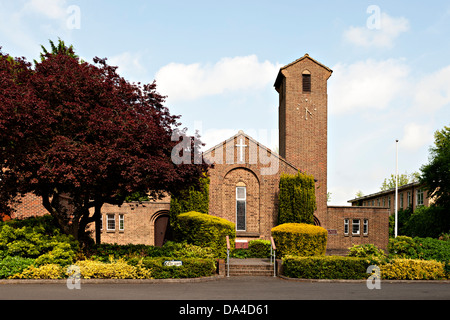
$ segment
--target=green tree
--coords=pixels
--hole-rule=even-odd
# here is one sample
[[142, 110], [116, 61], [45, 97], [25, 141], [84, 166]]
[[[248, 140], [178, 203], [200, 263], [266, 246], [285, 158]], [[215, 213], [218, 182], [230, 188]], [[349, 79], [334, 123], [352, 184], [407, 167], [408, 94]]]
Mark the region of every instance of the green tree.
[[355, 197], [358, 198], [365, 196], [364, 195], [364, 193], [360, 190], [356, 192]]
[[[75, 59], [79, 59], [79, 56], [75, 54], [74, 50], [73, 45], [67, 46], [66, 45], [63, 40], [59, 39], [58, 38], [58, 42], [57, 46], [52, 40], [49, 40], [51, 50], [50, 52], [42, 45], [41, 44], [42, 52], [40, 55], [41, 62], [45, 61], [47, 55], [50, 54], [54, 55], [63, 54]], [[35, 59], [34, 62], [36, 66], [38, 63]], [[85, 62], [82, 60], [80, 60], [80, 64], [81, 63]]]
[[448, 213], [450, 209], [450, 127], [445, 126], [442, 130], [435, 131], [435, 146], [430, 148], [429, 163], [421, 167], [421, 172], [420, 181], [428, 192], [429, 197], [435, 197], [435, 205], [445, 208]]
[[[419, 177], [419, 173], [415, 172], [409, 175], [406, 171], [404, 174], [400, 174], [398, 177], [398, 185], [399, 187], [415, 181], [418, 181]], [[395, 178], [395, 174], [391, 174], [390, 178], [386, 178], [383, 182], [381, 187], [381, 191], [384, 191], [395, 188], [396, 183]]]

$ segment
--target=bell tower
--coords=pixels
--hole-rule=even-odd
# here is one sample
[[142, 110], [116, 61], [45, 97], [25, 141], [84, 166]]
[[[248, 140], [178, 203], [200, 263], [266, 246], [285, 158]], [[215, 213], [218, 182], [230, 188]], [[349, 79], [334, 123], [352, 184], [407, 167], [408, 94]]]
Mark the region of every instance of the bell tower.
[[301, 171], [314, 176], [316, 180], [316, 196], [317, 208], [316, 215], [319, 221], [326, 218], [327, 206], [327, 82], [333, 71], [305, 54], [303, 57], [281, 68], [274, 85], [276, 90], [279, 94], [279, 150], [282, 157], [297, 167]]

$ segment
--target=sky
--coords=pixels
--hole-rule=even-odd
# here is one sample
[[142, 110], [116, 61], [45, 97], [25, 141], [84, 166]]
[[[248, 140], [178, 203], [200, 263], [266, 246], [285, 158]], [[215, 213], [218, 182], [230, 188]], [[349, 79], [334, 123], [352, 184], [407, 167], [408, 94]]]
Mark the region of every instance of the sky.
[[383, 181], [396, 171], [396, 142], [398, 138], [398, 173], [420, 172], [420, 167], [429, 162], [429, 149], [434, 143], [434, 132], [450, 124], [450, 3], [443, 1], [276, 1], [252, 0], [230, 1], [126, 1], [26, 0], [18, 1], [0, 0], [0, 44], [2, 52], [31, 61], [38, 59], [42, 44], [49, 49], [49, 39], [57, 42], [58, 38], [73, 45], [77, 54], [90, 63], [95, 56], [108, 59], [109, 64], [118, 66], [118, 73], [130, 81], [145, 83], [156, 81], [160, 94], [167, 96], [166, 105], [173, 114], [181, 115], [181, 122], [192, 133], [197, 129], [208, 149], [242, 130], [269, 148], [278, 150], [278, 95], [273, 86], [279, 69], [308, 53], [311, 57], [332, 69], [333, 73], [328, 82], [328, 190], [331, 194], [329, 205], [344, 205], [360, 191], [365, 195], [379, 191]]

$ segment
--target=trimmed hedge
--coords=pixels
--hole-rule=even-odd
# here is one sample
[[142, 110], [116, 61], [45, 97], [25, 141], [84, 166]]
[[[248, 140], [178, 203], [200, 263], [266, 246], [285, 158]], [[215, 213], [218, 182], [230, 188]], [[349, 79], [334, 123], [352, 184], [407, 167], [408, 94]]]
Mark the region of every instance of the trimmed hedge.
[[106, 262], [110, 261], [111, 258], [118, 259], [122, 258], [127, 259], [139, 257], [174, 257], [178, 258], [182, 257], [195, 258], [213, 258], [215, 253], [208, 247], [203, 248], [192, 244], [168, 241], [161, 247], [138, 244], [130, 244], [126, 245], [110, 244], [106, 243], [102, 244], [94, 245], [84, 252], [87, 258]]
[[446, 278], [445, 265], [444, 263], [431, 260], [403, 259], [394, 259], [386, 264], [380, 266], [381, 276], [382, 279], [411, 280], [440, 280]]
[[227, 249], [226, 242], [226, 236], [229, 235], [231, 247], [234, 247], [234, 242], [236, 235], [234, 223], [231, 222], [225, 219], [197, 212], [189, 212], [178, 215], [179, 232], [182, 240], [188, 243], [203, 247], [210, 247], [215, 254], [215, 257], [220, 258], [225, 258]]
[[204, 259], [182, 258], [176, 260], [182, 261], [182, 266], [164, 266], [164, 262], [172, 260], [174, 258], [164, 257], [155, 258], [133, 259], [128, 262], [133, 265], [141, 264], [145, 268], [151, 270], [152, 278], [158, 279], [177, 278], [192, 278], [210, 276], [215, 274], [216, 270], [215, 260], [211, 259]]
[[270, 257], [271, 245], [271, 244], [270, 240], [254, 239], [256, 240], [251, 240], [248, 245], [249, 257], [258, 258], [265, 258]]
[[335, 256], [305, 257], [291, 256], [289, 255], [282, 258], [283, 272], [285, 276], [293, 278], [316, 279], [367, 279], [369, 275], [366, 271], [370, 264], [371, 264], [369, 260], [364, 258]]
[[308, 224], [292, 223], [286, 223], [272, 228], [272, 235], [276, 245], [277, 257], [279, 258], [286, 255], [305, 256], [309, 256], [324, 255], [326, 251], [327, 237], [327, 230], [321, 227]]
[[366, 258], [334, 256], [308, 257], [288, 256], [282, 258], [283, 270], [283, 274], [288, 277], [294, 278], [313, 279], [367, 279], [370, 275], [366, 269], [371, 265], [377, 265], [380, 269], [381, 279], [386, 280], [438, 280], [447, 279], [450, 275], [446, 272], [445, 263], [432, 260], [404, 259], [394, 259], [387, 262], [376, 261]]

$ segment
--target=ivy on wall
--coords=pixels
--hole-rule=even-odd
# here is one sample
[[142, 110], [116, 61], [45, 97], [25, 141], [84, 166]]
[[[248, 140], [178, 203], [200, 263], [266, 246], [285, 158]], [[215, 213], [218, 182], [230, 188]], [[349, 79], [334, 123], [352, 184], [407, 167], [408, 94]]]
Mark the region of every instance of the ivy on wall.
[[209, 192], [210, 178], [206, 175], [205, 175], [199, 179], [199, 186], [196, 187], [192, 186], [176, 195], [171, 195], [170, 208], [170, 223], [173, 228], [176, 229], [178, 224], [178, 216], [182, 213], [190, 212], [193, 211], [208, 214], [209, 208]]
[[316, 209], [315, 186], [314, 176], [303, 173], [299, 171], [296, 175], [282, 174], [280, 178], [279, 189], [279, 205], [278, 224], [291, 223], [301, 223], [314, 224], [314, 212]]

